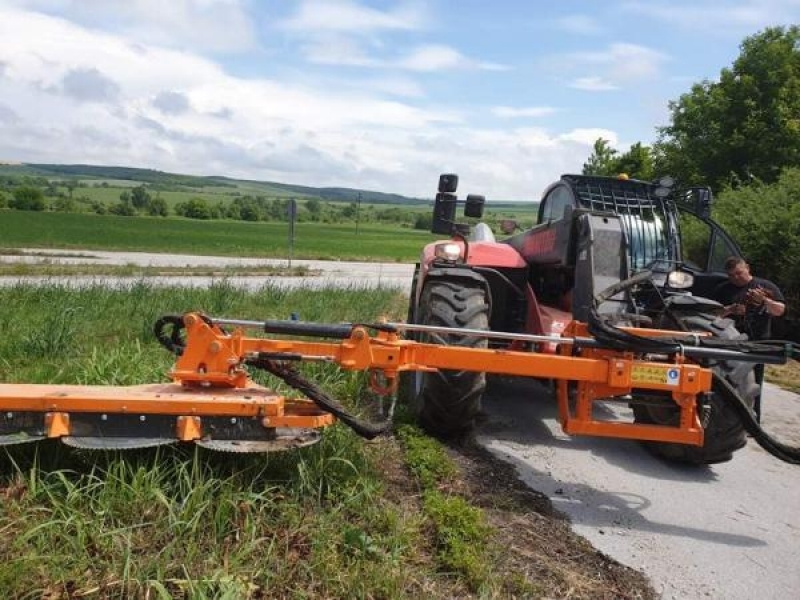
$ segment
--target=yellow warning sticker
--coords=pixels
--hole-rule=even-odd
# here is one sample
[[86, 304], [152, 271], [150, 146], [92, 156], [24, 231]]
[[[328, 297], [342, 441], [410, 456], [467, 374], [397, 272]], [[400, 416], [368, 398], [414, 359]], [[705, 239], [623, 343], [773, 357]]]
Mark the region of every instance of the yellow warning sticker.
[[663, 366], [655, 366], [633, 365], [631, 371], [631, 381], [634, 383], [653, 383], [671, 385], [677, 385], [680, 378], [680, 370], [676, 367], [667, 365]]

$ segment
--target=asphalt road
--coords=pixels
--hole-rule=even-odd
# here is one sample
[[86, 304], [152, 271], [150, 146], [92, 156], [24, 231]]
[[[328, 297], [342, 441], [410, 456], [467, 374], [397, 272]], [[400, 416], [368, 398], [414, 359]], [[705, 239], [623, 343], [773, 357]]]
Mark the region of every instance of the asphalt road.
[[[561, 433], [555, 419], [555, 403], [548, 390], [537, 384], [498, 390], [483, 405], [489, 416], [479, 429], [479, 439], [491, 452], [515, 465], [522, 479], [533, 488], [547, 494], [557, 508], [569, 515], [576, 531], [589, 539], [602, 552], [649, 575], [656, 590], [665, 598], [744, 600], [759, 598], [795, 600], [800, 594], [800, 467], [779, 462], [751, 442], [730, 462], [701, 469], [669, 465], [650, 455], [636, 442], [595, 438], [571, 438]], [[292, 263], [321, 271], [322, 275], [306, 277], [227, 277], [232, 284], [257, 289], [267, 283], [290, 286], [342, 285], [356, 287], [390, 286], [409, 291], [413, 264], [297, 261]], [[125, 265], [207, 266], [269, 264], [286, 265], [286, 261], [153, 254], [80, 251], [81, 257], [65, 257], [78, 251], [47, 251], [47, 256], [0, 256], [2, 262], [86, 262]], [[800, 446], [800, 401], [797, 396], [768, 385], [764, 397], [764, 427], [784, 441]], [[209, 285], [213, 278], [147, 278], [155, 284]], [[73, 285], [98, 279], [63, 278]], [[124, 278], [109, 281], [124, 284]], [[6, 283], [20, 279], [2, 278]]]

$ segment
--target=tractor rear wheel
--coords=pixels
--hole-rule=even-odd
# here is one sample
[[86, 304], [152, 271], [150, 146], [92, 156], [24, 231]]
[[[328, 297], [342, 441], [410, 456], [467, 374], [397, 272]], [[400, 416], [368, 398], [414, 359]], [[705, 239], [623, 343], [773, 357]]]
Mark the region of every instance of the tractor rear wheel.
[[[469, 431], [473, 426], [486, 385], [486, 373], [467, 371], [441, 370], [437, 372], [419, 372], [415, 378], [417, 415], [420, 425], [431, 434], [443, 437], [455, 437]], [[436, 280], [426, 283], [414, 320], [420, 324], [441, 327], [488, 330], [490, 309], [485, 290], [478, 282], [457, 280]], [[452, 335], [444, 333], [425, 333], [420, 336], [421, 342], [476, 348], [487, 348], [488, 342], [485, 337]]]
[[[700, 410], [700, 419], [704, 429], [704, 443], [702, 447], [660, 442], [645, 442], [646, 446], [655, 454], [667, 460], [698, 465], [721, 463], [731, 459], [733, 452], [746, 445], [746, 433], [734, 408], [728, 404], [722, 394], [712, 388], [705, 404]], [[709, 361], [708, 366], [732, 386], [752, 410], [759, 390], [755, 380], [752, 363], [721, 361]], [[636, 423], [668, 425], [677, 425], [680, 411], [670, 398], [642, 398], [647, 404], [632, 404]], [[690, 330], [708, 332], [723, 339], [736, 340], [747, 339], [734, 326], [731, 320], [703, 314], [684, 317], [683, 322]]]

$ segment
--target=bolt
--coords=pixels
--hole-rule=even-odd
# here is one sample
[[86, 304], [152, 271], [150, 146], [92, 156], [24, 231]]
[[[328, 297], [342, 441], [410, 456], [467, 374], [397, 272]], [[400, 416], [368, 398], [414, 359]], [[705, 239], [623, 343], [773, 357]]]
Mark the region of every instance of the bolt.
[[9, 419], [13, 418], [13, 414], [12, 412], [8, 412], [7, 414], [6, 412], [6, 417]]
[[102, 414], [100, 418], [101, 418], [102, 421], [107, 421], [108, 419], [108, 418], [107, 414]]
[[237, 420], [235, 417], [230, 419], [231, 424], [236, 424]]
[[146, 421], [146, 417], [145, 415], [141, 415], [139, 418], [140, 422], [144, 422]]
[[184, 316], [184, 323], [186, 326], [190, 326], [194, 324], [196, 322], [196, 318], [193, 314], [189, 314]]
[[209, 352], [213, 354], [219, 353], [221, 351], [222, 347], [221, 343], [218, 341], [213, 341], [209, 346]]

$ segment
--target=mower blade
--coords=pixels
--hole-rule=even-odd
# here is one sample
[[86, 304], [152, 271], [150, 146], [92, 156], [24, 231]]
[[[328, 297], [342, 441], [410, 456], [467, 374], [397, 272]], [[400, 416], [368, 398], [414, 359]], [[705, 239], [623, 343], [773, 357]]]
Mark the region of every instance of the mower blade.
[[133, 438], [111, 437], [90, 437], [64, 436], [60, 438], [63, 443], [74, 448], [92, 450], [127, 450], [148, 448], [175, 443], [175, 439], [155, 438]]
[[19, 432], [17, 433], [0, 435], [0, 446], [7, 446], [40, 441], [46, 439], [45, 436], [33, 435], [23, 432]]
[[199, 439], [194, 442], [203, 448], [215, 451], [237, 453], [265, 453], [286, 451], [311, 445], [321, 440], [319, 430], [313, 429], [286, 428], [275, 430], [275, 439], [246, 440]]

